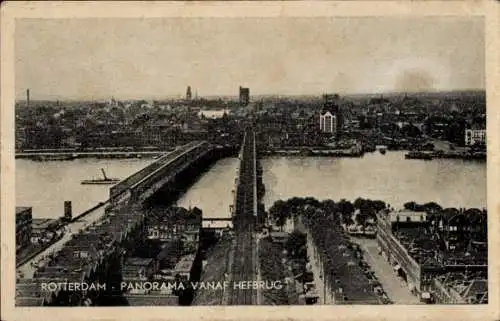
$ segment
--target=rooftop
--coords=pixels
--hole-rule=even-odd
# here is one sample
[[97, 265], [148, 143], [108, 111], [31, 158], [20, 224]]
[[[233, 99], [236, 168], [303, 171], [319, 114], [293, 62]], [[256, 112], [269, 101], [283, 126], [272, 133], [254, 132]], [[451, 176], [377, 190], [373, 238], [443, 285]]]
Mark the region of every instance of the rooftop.
[[[320, 233], [313, 233], [312, 235], [319, 249], [324, 248], [329, 250], [325, 252], [325, 262], [331, 271], [325, 271], [326, 275], [336, 274], [330, 279], [331, 289], [337, 289], [342, 288], [342, 294], [338, 299], [345, 304], [357, 303], [361, 304], [374, 303], [379, 302], [368, 277], [364, 270], [358, 264], [359, 260], [355, 256], [353, 247], [340, 226], [334, 225], [333, 228], [336, 232], [320, 235]], [[318, 225], [326, 223], [324, 222], [311, 221], [309, 229], [314, 231], [319, 229]], [[326, 227], [322, 226], [323, 230]], [[347, 300], [343, 301], [344, 297]]]
[[448, 273], [448, 274], [441, 276], [436, 279], [449, 294], [453, 293], [455, 296], [459, 295], [466, 303], [487, 303], [488, 285], [486, 277], [486, 273], [471, 273], [467, 274], [461, 273]]
[[17, 207], [16, 205], [16, 215], [20, 214], [24, 212], [32, 209], [32, 207]]
[[32, 228], [37, 229], [46, 229], [52, 225], [53, 224], [55, 224], [59, 222], [59, 219], [40, 218], [34, 218], [32, 221]]
[[394, 233], [394, 235], [412, 258], [419, 264], [428, 266], [465, 265], [487, 265], [487, 258], [486, 254], [479, 250], [474, 249], [472, 245], [467, 248], [453, 250], [447, 250], [444, 241], [443, 236], [439, 236], [436, 232], [433, 233], [429, 227], [419, 227], [417, 228], [398, 228]]
[[[107, 214], [102, 219], [76, 234], [69, 240], [61, 250], [50, 258], [48, 264], [37, 272], [42, 272], [48, 277], [58, 277], [62, 278], [69, 277], [79, 279], [86, 274], [95, 269], [100, 262], [106, 257], [106, 255], [114, 250], [114, 244], [121, 241], [129, 232], [143, 220], [143, 215], [132, 209], [128, 208], [120, 211], [120, 213]], [[80, 277], [76, 277], [75, 273], [80, 275]]]
[[179, 270], [183, 271], [187, 271], [191, 270], [193, 263], [195, 258], [194, 255], [189, 255], [181, 258], [177, 264], [175, 266], [175, 270], [179, 271]]
[[140, 266], [145, 267], [151, 264], [154, 260], [153, 258], [145, 258], [135, 257], [131, 257], [127, 259], [124, 264], [126, 266]]

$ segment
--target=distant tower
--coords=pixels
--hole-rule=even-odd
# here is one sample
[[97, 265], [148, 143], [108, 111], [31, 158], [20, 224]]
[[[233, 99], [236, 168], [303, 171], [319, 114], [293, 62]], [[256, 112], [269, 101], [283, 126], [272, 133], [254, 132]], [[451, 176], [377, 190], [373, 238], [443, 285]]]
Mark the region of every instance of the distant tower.
[[30, 102], [30, 89], [28, 89], [26, 91], [27, 105], [29, 108]]
[[189, 86], [187, 87], [186, 96], [186, 100], [191, 100], [192, 98], [191, 86]]
[[239, 89], [239, 100], [241, 105], [245, 106], [249, 104], [249, 100], [250, 96], [249, 92], [249, 88], [245, 88], [240, 86]]

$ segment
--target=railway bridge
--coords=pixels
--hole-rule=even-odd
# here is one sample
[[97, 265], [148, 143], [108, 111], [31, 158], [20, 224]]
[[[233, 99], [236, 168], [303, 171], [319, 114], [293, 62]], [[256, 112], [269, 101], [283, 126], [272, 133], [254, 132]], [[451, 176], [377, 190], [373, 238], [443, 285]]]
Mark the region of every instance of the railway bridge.
[[227, 305], [252, 305], [257, 304], [258, 296], [257, 289], [248, 289], [248, 281], [252, 281], [257, 280], [257, 269], [256, 236], [255, 231], [258, 224], [258, 202], [259, 198], [258, 187], [258, 173], [257, 152], [255, 138], [255, 132], [247, 130], [245, 134], [239, 157], [240, 161], [239, 171], [234, 194], [234, 203], [232, 210], [233, 227], [235, 234], [233, 249], [232, 261], [228, 267], [230, 280], [232, 284], [225, 299]]

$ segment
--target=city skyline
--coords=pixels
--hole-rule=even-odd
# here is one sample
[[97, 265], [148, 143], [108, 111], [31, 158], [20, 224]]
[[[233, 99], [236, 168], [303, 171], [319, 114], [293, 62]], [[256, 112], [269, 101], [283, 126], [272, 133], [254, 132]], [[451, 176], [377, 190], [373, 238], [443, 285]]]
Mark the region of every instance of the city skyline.
[[484, 90], [484, 22], [482, 18], [447, 17], [405, 18], [399, 17], [369, 18], [283, 18], [103, 19], [19, 20], [16, 25], [16, 99], [23, 100], [29, 87], [32, 92], [32, 100], [65, 99], [103, 99], [111, 97], [118, 99], [147, 98], [151, 99], [184, 95], [187, 85], [198, 91], [199, 96], [237, 96], [239, 86], [249, 87], [253, 95], [315, 95], [327, 92], [337, 92], [341, 94], [475, 90]]

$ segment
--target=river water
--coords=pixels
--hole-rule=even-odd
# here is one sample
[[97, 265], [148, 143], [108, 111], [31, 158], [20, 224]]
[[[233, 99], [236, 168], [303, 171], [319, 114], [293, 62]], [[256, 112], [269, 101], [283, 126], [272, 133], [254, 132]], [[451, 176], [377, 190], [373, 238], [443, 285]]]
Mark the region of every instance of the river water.
[[439, 159], [430, 161], [422, 160], [408, 160], [404, 158], [404, 152], [388, 152], [384, 155], [377, 153], [369, 153], [360, 158], [298, 157], [294, 158], [280, 157], [267, 158], [262, 160], [263, 172], [263, 178], [266, 189], [264, 200], [267, 209], [277, 199], [285, 199], [296, 196], [310, 196], [320, 199], [330, 199], [337, 200], [344, 199], [354, 201], [357, 197], [382, 200], [396, 208], [409, 201], [415, 201], [419, 203], [434, 201], [445, 207], [486, 207], [486, 162], [481, 162], [445, 159]]
[[[272, 157], [262, 159], [263, 178], [266, 189], [264, 200], [267, 209], [275, 200], [289, 198], [295, 196], [310, 196], [320, 199], [330, 198], [334, 200], [346, 199], [353, 200], [359, 197], [384, 200], [396, 208], [409, 201], [424, 202], [434, 201], [446, 207], [486, 207], [486, 163], [457, 160], [405, 160], [403, 152], [387, 152], [387, 154], [372, 153], [360, 158], [296, 157]], [[104, 168], [109, 177], [124, 178], [153, 161], [152, 159], [124, 159], [116, 160], [78, 159], [73, 161], [51, 162], [36, 162], [17, 158], [16, 163], [16, 206], [33, 206], [33, 217], [60, 217], [63, 212], [63, 201], [72, 200], [74, 216], [79, 213], [108, 198], [110, 185], [81, 185], [79, 181], [101, 176], [100, 168]], [[184, 207], [197, 206], [202, 209], [205, 217], [229, 217], [229, 206], [233, 200], [232, 191], [238, 163], [238, 158], [228, 158], [219, 161], [206, 173], [178, 200], [177, 204]]]
[[107, 176], [111, 178], [125, 178], [151, 163], [153, 159], [149, 158], [133, 159], [97, 159], [87, 158], [70, 161], [55, 161], [39, 162], [26, 159], [16, 159], [16, 206], [28, 206], [33, 208], [33, 218], [57, 218], [63, 215], [64, 209], [64, 200], [72, 200], [73, 217], [90, 208], [100, 202], [109, 199], [109, 189], [112, 185], [82, 185], [80, 181], [88, 179], [102, 178], [101, 167], [105, 170]]

